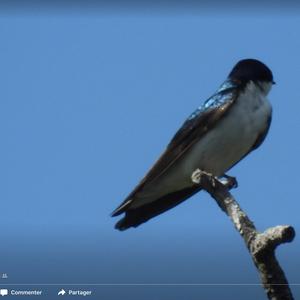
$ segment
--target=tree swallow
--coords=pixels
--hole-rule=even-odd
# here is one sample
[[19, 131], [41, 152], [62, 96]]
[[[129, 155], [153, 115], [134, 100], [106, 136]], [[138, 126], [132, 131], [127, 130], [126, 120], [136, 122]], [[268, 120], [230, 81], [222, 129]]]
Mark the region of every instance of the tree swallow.
[[201, 190], [201, 186], [194, 183], [191, 178], [193, 172], [198, 169], [208, 172], [216, 176], [222, 176], [231, 168], [253, 150], [260, 146], [266, 136], [270, 126], [272, 113], [272, 108], [267, 96], [274, 82], [271, 70], [263, 63], [254, 59], [245, 59], [238, 62], [234, 67], [226, 80], [213, 95], [191, 114], [174, 136], [161, 156], [142, 180], [114, 212], [111, 216], [117, 216], [125, 212], [124, 217], [116, 223], [115, 228], [119, 230], [125, 230], [131, 227], [136, 227], [154, 217], [174, 207]]

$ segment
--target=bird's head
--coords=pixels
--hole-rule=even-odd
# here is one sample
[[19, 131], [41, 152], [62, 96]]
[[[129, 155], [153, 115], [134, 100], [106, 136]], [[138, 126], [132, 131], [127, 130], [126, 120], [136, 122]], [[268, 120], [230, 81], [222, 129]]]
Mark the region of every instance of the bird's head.
[[234, 66], [229, 75], [228, 78], [234, 81], [240, 82], [241, 84], [245, 85], [251, 81], [258, 85], [266, 95], [269, 91], [274, 83], [272, 71], [263, 63], [258, 60], [254, 59], [245, 59], [241, 60]]

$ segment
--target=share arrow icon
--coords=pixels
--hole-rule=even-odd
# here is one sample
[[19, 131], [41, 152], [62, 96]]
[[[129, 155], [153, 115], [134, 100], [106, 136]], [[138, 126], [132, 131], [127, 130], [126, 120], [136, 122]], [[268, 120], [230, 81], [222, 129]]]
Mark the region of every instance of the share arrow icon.
[[58, 295], [63, 295], [61, 296], [65, 295], [66, 291], [63, 289], [61, 289], [58, 293]]

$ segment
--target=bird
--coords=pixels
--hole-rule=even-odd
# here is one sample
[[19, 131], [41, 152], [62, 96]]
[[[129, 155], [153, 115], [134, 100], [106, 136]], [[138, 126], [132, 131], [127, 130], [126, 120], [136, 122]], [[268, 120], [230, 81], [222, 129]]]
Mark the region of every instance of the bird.
[[272, 71], [262, 61], [250, 58], [241, 60], [236, 63], [227, 77], [214, 94], [210, 97], [189, 116], [173, 137], [162, 154], [145, 176], [127, 197], [112, 213], [113, 217], [126, 213], [115, 225], [116, 229], [123, 231], [131, 227], [136, 227], [176, 206], [189, 198], [201, 190], [201, 184], [195, 184], [191, 178], [193, 172], [197, 169], [210, 173], [217, 177], [226, 176], [226, 172], [251, 152], [259, 147], [265, 139], [270, 127], [272, 116], [272, 107], [267, 97], [274, 83]]

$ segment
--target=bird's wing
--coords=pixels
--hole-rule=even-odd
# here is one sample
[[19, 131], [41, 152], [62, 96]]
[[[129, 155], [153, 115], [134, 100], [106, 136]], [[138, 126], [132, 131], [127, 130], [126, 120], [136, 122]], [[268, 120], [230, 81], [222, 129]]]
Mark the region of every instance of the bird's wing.
[[150, 203], [147, 203], [137, 208], [132, 209], [130, 208], [126, 210], [125, 216], [121, 219], [115, 224], [115, 228], [122, 231], [127, 229], [131, 227], [136, 227], [146, 222], [150, 219], [178, 205], [202, 189], [199, 185], [194, 185], [183, 189], [163, 196]]
[[197, 109], [185, 122], [179, 130], [174, 136], [164, 152], [138, 185], [135, 188], [123, 202], [112, 214], [112, 216], [116, 216], [126, 211], [134, 200], [134, 195], [142, 189], [147, 184], [158, 178], [168, 170], [184, 153], [208, 131], [228, 112], [238, 95], [238, 90], [236, 84], [231, 81], [225, 81], [214, 95], [204, 102], [204, 104]]

